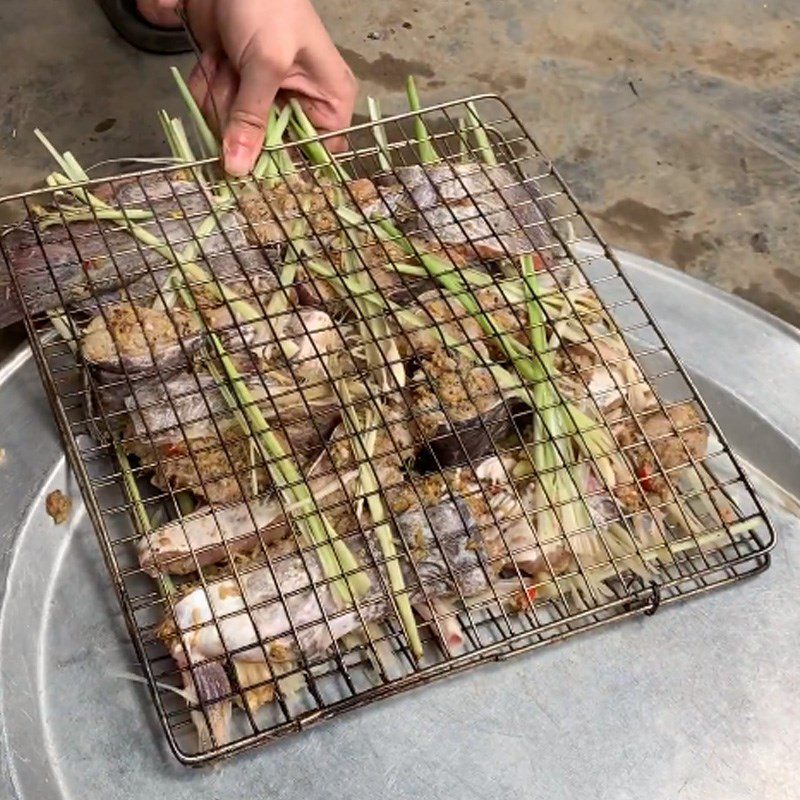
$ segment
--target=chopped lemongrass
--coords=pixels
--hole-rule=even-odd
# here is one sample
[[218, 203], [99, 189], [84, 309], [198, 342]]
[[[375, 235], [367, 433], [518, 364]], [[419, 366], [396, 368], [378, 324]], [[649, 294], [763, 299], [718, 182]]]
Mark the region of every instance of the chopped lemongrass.
[[290, 102], [292, 113], [291, 127], [303, 141], [302, 147], [315, 164], [330, 168], [336, 178], [342, 181], [349, 181], [349, 176], [342, 166], [332, 157], [322, 141], [316, 139], [319, 135], [296, 99], [292, 98]]
[[279, 114], [272, 108], [270, 112], [271, 121], [265, 141], [264, 151], [259, 158], [253, 171], [254, 176], [258, 179], [265, 179], [269, 181], [274, 181], [280, 173], [285, 173], [280, 162], [281, 155], [285, 153], [285, 146], [281, 143], [292, 116], [292, 108], [287, 103]]
[[[149, 516], [142, 500], [136, 480], [126, 453], [122, 445], [116, 444], [115, 451], [120, 467], [125, 488], [133, 508], [134, 514], [139, 526], [141, 535], [149, 537], [153, 530]], [[162, 584], [163, 593], [169, 596], [174, 594], [176, 588], [168, 574], [159, 572], [159, 577]]]
[[459, 134], [459, 161], [466, 164], [469, 160], [470, 146], [466, 122], [462, 116], [459, 120], [458, 128]]
[[346, 382], [336, 381], [344, 412], [344, 423], [349, 435], [359, 467], [359, 475], [362, 491], [365, 496], [372, 520], [375, 534], [384, 557], [387, 574], [399, 617], [412, 651], [418, 660], [423, 654], [423, 649], [411, 604], [409, 594], [406, 588], [392, 532], [379, 491], [379, 481], [372, 462], [374, 451], [374, 439], [366, 443], [364, 430], [374, 430], [382, 413], [378, 410], [368, 406], [363, 426], [355, 409]]
[[176, 494], [176, 500], [181, 516], [187, 516], [195, 510], [196, 506], [195, 500], [190, 491], [181, 491]]
[[212, 132], [182, 76], [179, 70], [173, 66], [171, 72], [198, 132], [199, 137], [207, 155], [211, 156], [215, 156], [219, 154], [219, 145], [216, 138]]
[[387, 173], [391, 173], [392, 169], [391, 160], [388, 143], [384, 126], [380, 124], [381, 114], [379, 100], [370, 96], [367, 99], [369, 115], [370, 119], [373, 124], [371, 129], [378, 149], [378, 159], [381, 170]]
[[[345, 543], [318, 507], [308, 485], [290, 455], [285, 452], [282, 445], [271, 429], [217, 334], [209, 331], [209, 339], [222, 366], [227, 384], [221, 382], [217, 370], [210, 370], [217, 381], [223, 395], [246, 436], [252, 437], [273, 482], [287, 498], [291, 496], [301, 507], [303, 513], [293, 514], [296, 523], [314, 545], [324, 572], [345, 605], [351, 604], [353, 597], [362, 597], [369, 591], [370, 581]], [[184, 286], [179, 291], [186, 307], [197, 313], [196, 302]]]
[[432, 143], [430, 135], [424, 123], [421, 112], [421, 106], [415, 82], [413, 76], [409, 75], [406, 82], [406, 90], [410, 111], [415, 112], [414, 119], [414, 130], [420, 159], [423, 165], [429, 165], [438, 163], [440, 159]]
[[481, 119], [473, 102], [467, 102], [467, 113], [478, 144], [478, 148], [482, 161], [490, 166], [497, 166], [497, 160], [485, 127]]

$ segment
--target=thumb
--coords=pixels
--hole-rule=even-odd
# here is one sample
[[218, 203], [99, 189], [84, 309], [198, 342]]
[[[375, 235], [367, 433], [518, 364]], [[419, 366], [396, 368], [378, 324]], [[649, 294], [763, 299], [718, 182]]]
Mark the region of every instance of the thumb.
[[235, 176], [242, 176], [251, 171], [260, 154], [264, 141], [269, 110], [273, 103], [279, 87], [280, 79], [276, 71], [267, 63], [260, 59], [254, 59], [241, 66], [239, 88], [232, 106], [223, 138], [223, 157], [226, 171]]

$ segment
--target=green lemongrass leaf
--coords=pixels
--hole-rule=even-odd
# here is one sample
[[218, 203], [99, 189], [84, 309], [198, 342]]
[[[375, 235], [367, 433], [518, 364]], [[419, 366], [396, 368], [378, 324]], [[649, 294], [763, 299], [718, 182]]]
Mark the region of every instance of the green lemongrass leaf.
[[194, 162], [196, 159], [184, 127], [182, 122], [178, 117], [171, 119], [171, 127], [174, 132], [176, 141], [178, 145], [180, 156], [185, 162]]
[[[391, 528], [387, 521], [387, 517], [383, 502], [379, 493], [379, 480], [372, 463], [374, 448], [374, 438], [371, 447], [364, 439], [362, 424], [353, 406], [347, 385], [344, 381], [337, 381], [337, 388], [342, 399], [345, 426], [352, 442], [359, 467], [360, 482], [365, 495], [374, 527], [375, 534], [384, 557], [391, 590], [398, 610], [399, 617], [414, 655], [420, 659], [424, 653], [410, 600], [409, 594], [406, 588]], [[377, 420], [382, 415], [376, 407]]]
[[440, 159], [432, 143], [430, 135], [424, 123], [421, 112], [421, 106], [415, 82], [413, 76], [409, 75], [406, 82], [406, 90], [410, 111], [415, 112], [414, 119], [414, 130], [420, 159], [423, 165], [429, 165], [438, 163]]
[[62, 155], [56, 149], [45, 135], [40, 129], [35, 128], [34, 133], [50, 154], [59, 166], [64, 174], [69, 180], [69, 182], [77, 182], [82, 179], [80, 177], [76, 178], [71, 174], [71, 170], [69, 165]]
[[259, 158], [253, 171], [255, 177], [274, 181], [282, 171], [281, 154], [286, 152], [282, 149], [277, 153], [272, 151], [281, 148], [283, 138], [292, 116], [292, 107], [287, 104], [281, 110], [279, 115], [275, 110], [274, 106], [270, 110], [271, 120], [264, 146], [264, 151]]
[[474, 132], [481, 158], [488, 166], [497, 166], [497, 160], [485, 127], [481, 119], [473, 102], [467, 102], [467, 113]]
[[168, 146], [173, 157], [177, 159], [183, 160], [180, 151], [179, 146], [176, 140], [171, 120], [165, 109], [160, 109], [157, 115], [163, 131]]
[[173, 66], [171, 72], [198, 132], [199, 137], [207, 155], [214, 156], [219, 154], [219, 144], [216, 138], [212, 132], [181, 74], [179, 70]]
[[346, 181], [350, 180], [349, 176], [342, 166], [334, 159], [321, 140], [312, 141], [320, 136], [306, 115], [296, 98], [291, 98], [290, 103], [292, 114], [291, 125], [296, 134], [302, 139], [312, 139], [301, 146], [314, 164], [330, 168], [336, 178], [341, 181]]
[[462, 116], [459, 120], [458, 128], [459, 140], [459, 161], [463, 164], [469, 161], [470, 144], [467, 129], [466, 121]]
[[[125, 488], [132, 505], [134, 514], [139, 527], [140, 533], [146, 537], [152, 533], [153, 529], [149, 516], [142, 500], [141, 495], [126, 452], [121, 444], [115, 444], [115, 451], [122, 475]], [[175, 594], [175, 587], [169, 575], [160, 572], [159, 577], [162, 587], [162, 593], [168, 596]]]
[[382, 116], [379, 101], [375, 98], [368, 96], [367, 101], [370, 120], [373, 124], [371, 130], [378, 149], [378, 159], [381, 170], [387, 173], [392, 173], [392, 166], [388, 143], [384, 126], [380, 122]]

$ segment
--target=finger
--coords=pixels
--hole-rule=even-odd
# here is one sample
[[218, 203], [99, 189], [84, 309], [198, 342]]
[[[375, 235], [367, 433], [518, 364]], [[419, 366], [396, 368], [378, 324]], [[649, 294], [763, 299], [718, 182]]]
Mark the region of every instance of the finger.
[[310, 120], [318, 129], [330, 131], [340, 130], [350, 125], [358, 91], [358, 84], [353, 74], [329, 39], [327, 44], [320, 46], [314, 54], [304, 54], [302, 68], [284, 82], [284, 87], [299, 96]]
[[204, 51], [197, 63], [193, 68], [188, 78], [187, 85], [198, 106], [203, 109], [221, 61], [221, 55], [219, 51], [212, 49]]
[[[349, 124], [351, 115], [346, 110], [340, 111], [333, 110], [327, 102], [301, 95], [291, 95], [296, 98], [317, 131], [321, 133], [327, 133], [341, 130]], [[351, 148], [346, 135], [323, 139], [324, 143], [329, 152], [338, 153]], [[336, 124], [341, 120], [345, 120], [344, 124]]]
[[137, 0], [137, 10], [145, 19], [153, 25], [166, 28], [181, 27], [181, 21], [177, 12], [177, 0]]
[[230, 117], [230, 111], [239, 88], [239, 77], [235, 70], [228, 60], [223, 59], [215, 74], [209, 91], [206, 97], [202, 110], [211, 127], [220, 135], [225, 131]]
[[280, 84], [280, 75], [264, 57], [255, 57], [244, 62], [240, 68], [240, 81], [238, 91], [232, 104], [223, 139], [223, 152], [225, 169], [232, 175], [242, 176], [251, 171], [261, 151], [265, 135], [267, 118]]
[[203, 50], [210, 49], [219, 49], [220, 42], [215, 20], [215, 0], [184, 0], [182, 8], [183, 16], [194, 39]]

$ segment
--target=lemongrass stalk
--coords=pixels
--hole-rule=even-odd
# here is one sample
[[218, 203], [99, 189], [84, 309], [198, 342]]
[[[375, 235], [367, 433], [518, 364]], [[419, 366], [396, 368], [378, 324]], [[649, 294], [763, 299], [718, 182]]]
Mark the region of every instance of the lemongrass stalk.
[[[233, 392], [221, 391], [247, 436], [254, 436], [262, 458], [274, 482], [284, 493], [289, 492], [303, 509], [303, 516], [295, 517], [299, 526], [306, 531], [316, 550], [324, 571], [344, 603], [349, 604], [353, 596], [360, 597], [369, 592], [370, 582], [347, 546], [314, 502], [310, 489], [293, 461], [274, 434], [216, 333], [210, 332], [209, 338], [223, 368], [227, 381]], [[196, 302], [184, 286], [179, 289], [186, 307], [197, 312]], [[221, 390], [229, 388], [221, 383], [215, 369], [211, 371]], [[341, 582], [342, 568], [347, 572], [346, 585]]]
[[179, 70], [173, 66], [171, 72], [194, 123], [196, 127], [203, 146], [207, 154], [211, 156], [219, 155], [219, 145], [182, 76]]
[[178, 118], [173, 118], [170, 120], [171, 128], [174, 132], [176, 142], [178, 146], [180, 155], [179, 157], [188, 162], [192, 162], [196, 160], [182, 121]]
[[[374, 441], [371, 448], [364, 440], [362, 424], [353, 406], [346, 382], [338, 381], [336, 383], [342, 401], [345, 425], [357, 456], [361, 486], [364, 492], [373, 522], [375, 534], [384, 557], [388, 578], [400, 619], [413, 653], [418, 660], [423, 654], [423, 649], [408, 593], [405, 584], [391, 528], [387, 521], [383, 502], [379, 494], [379, 480], [372, 463], [374, 448]], [[366, 417], [365, 422], [371, 419]]]
[[[368, 362], [371, 368], [377, 371], [381, 377], [380, 383], [382, 391], [388, 391], [392, 388], [403, 388], [406, 383], [405, 369], [396, 344], [386, 321], [383, 315], [371, 313], [367, 303], [357, 296], [347, 301], [359, 319], [359, 326]], [[359, 265], [354, 259], [353, 252], [345, 247], [342, 251], [342, 265], [346, 273], [356, 275], [359, 271], [364, 272], [364, 279], [371, 288], [376, 288], [368, 273], [358, 269]], [[390, 374], [394, 380], [393, 385], [389, 378]]]
[[65, 161], [69, 166], [72, 174], [80, 181], [89, 181], [89, 177], [75, 157], [70, 151], [66, 151], [63, 155]]
[[270, 110], [271, 120], [264, 146], [265, 150], [259, 158], [253, 171], [254, 177], [272, 180], [277, 178], [280, 171], [279, 160], [280, 156], [272, 151], [282, 145], [283, 138], [292, 115], [292, 109], [290, 105], [285, 105], [279, 114], [274, 111], [274, 107]]
[[461, 117], [458, 124], [459, 144], [459, 161], [463, 164], [469, 161], [470, 144], [467, 129], [466, 120], [462, 117]]
[[432, 143], [430, 134], [428, 132], [421, 115], [421, 106], [415, 82], [413, 76], [409, 75], [406, 81], [406, 92], [410, 110], [415, 113], [414, 120], [414, 125], [415, 137], [421, 162], [425, 165], [429, 165], [438, 163], [440, 159]]
[[163, 132], [169, 148], [173, 156], [179, 160], [183, 160], [180, 151], [171, 122], [172, 122], [166, 110], [160, 109], [157, 115], [162, 127]]
[[182, 491], [177, 493], [176, 497], [177, 503], [181, 516], [187, 516], [195, 510], [196, 504], [191, 492], [187, 491]]
[[473, 102], [467, 102], [467, 113], [471, 124], [472, 124], [481, 157], [485, 164], [492, 166], [497, 166], [497, 160], [485, 127], [481, 119]]
[[[89, 192], [83, 189], [74, 188], [69, 191], [92, 207], [96, 213], [115, 214], [114, 218], [124, 222], [130, 233], [191, 276], [194, 281], [207, 284], [213, 288], [220, 298], [226, 302], [249, 323], [262, 318], [259, 312], [252, 306], [227, 287], [214, 276], [210, 275], [193, 261], [200, 243], [213, 233], [219, 216], [232, 200], [228, 199], [217, 209], [215, 214], [209, 215], [198, 228], [195, 238], [187, 248], [191, 253], [191, 259], [178, 257], [172, 248], [150, 232], [133, 222], [132, 212], [125, 209], [114, 209]], [[68, 182], [70, 177], [78, 177], [85, 174], [80, 166], [71, 154], [66, 154], [62, 159], [47, 138], [39, 131], [39, 137], [51, 153], [60, 161], [67, 172], [67, 179], [55, 172], [51, 176], [56, 184]]]
[[71, 172], [71, 168], [63, 156], [59, 153], [41, 130], [35, 127], [34, 133], [59, 166], [66, 177], [72, 182], [79, 182], [81, 178], [75, 178]]
[[48, 312], [48, 316], [54, 328], [64, 341], [73, 353], [77, 353], [77, 342], [70, 326], [66, 321], [63, 309], [59, 307]]
[[381, 170], [387, 173], [392, 173], [392, 168], [387, 139], [384, 126], [380, 124], [381, 116], [381, 111], [379, 101], [375, 98], [368, 96], [367, 100], [369, 116], [372, 123], [371, 130], [378, 149], [378, 159]]
[[[321, 141], [308, 141], [302, 145], [314, 163], [329, 168], [340, 181], [349, 181], [349, 176], [342, 166], [334, 159]], [[304, 139], [312, 139], [319, 135], [306, 115], [296, 98], [291, 98], [290, 103], [292, 114], [292, 127], [299, 136]]]
[[356, 295], [367, 301], [377, 310], [389, 311], [404, 330], [428, 330], [442, 342], [446, 347], [487, 368], [493, 375], [502, 389], [512, 392], [530, 405], [535, 406], [531, 394], [518, 378], [499, 365], [487, 360], [472, 347], [455, 339], [438, 325], [433, 325], [413, 312], [385, 299], [381, 294], [366, 287], [355, 278], [338, 275], [331, 267], [312, 260], [305, 263], [308, 268], [325, 278], [328, 283], [345, 300]]
[[74, 222], [101, 220], [125, 222], [126, 218], [141, 221], [147, 221], [153, 218], [151, 212], [143, 210], [130, 210], [122, 212], [115, 209], [87, 211], [64, 209], [57, 212], [48, 212], [36, 219], [38, 229], [45, 230], [53, 225], [68, 224]]
[[[120, 466], [124, 485], [131, 502], [141, 535], [148, 536], [152, 533], [153, 528], [140, 494], [138, 486], [125, 451], [121, 444], [115, 444], [115, 450], [118, 462]], [[174, 594], [175, 587], [169, 575], [159, 572], [159, 576], [165, 594], [170, 595]]]

